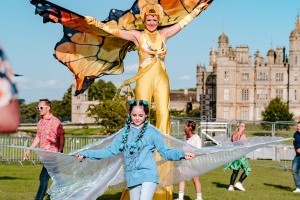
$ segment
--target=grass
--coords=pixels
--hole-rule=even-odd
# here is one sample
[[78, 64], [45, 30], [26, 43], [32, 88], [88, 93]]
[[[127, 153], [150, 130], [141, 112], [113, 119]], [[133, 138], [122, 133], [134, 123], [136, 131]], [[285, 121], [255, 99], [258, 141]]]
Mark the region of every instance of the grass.
[[[252, 171], [249, 176], [244, 182], [245, 192], [238, 191], [228, 192], [227, 189], [231, 171], [224, 172], [222, 167], [200, 176], [200, 180], [202, 184], [204, 200], [270, 200], [268, 199], [277, 200], [300, 200], [300, 194], [291, 193], [294, 188], [294, 182], [292, 176], [291, 171], [285, 171], [282, 163], [277, 161], [263, 160], [251, 160]], [[15, 163], [0, 163], [0, 199], [11, 200], [33, 199], [39, 184], [38, 177], [41, 169], [41, 165], [33, 165], [26, 163], [23, 167]], [[109, 189], [104, 195], [98, 198], [98, 200], [117, 200], [120, 198], [122, 189]], [[193, 200], [196, 198], [194, 188], [192, 181], [186, 182], [185, 200]], [[177, 198], [178, 185], [174, 185], [174, 198]]]
[[83, 128], [81, 129], [65, 129], [65, 134], [69, 136], [81, 136], [98, 135], [103, 135], [101, 134], [105, 131], [104, 130], [103, 128]]

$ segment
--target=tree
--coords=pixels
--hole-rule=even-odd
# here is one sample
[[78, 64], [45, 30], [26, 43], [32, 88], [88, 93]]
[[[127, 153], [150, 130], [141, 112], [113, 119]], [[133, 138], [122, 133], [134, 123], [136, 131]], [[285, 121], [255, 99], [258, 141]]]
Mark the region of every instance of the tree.
[[[294, 114], [289, 112], [289, 108], [288, 104], [284, 103], [280, 98], [276, 98], [270, 101], [270, 102], [263, 112], [261, 113], [263, 121], [275, 122], [278, 121], [294, 121], [293, 116], [294, 118]], [[288, 129], [289, 127], [289, 125], [284, 124], [280, 124], [275, 128], [282, 129]], [[262, 127], [265, 129], [270, 129], [270, 125], [266, 124], [262, 124]]]
[[88, 99], [91, 100], [99, 100], [99, 101], [112, 99], [115, 95], [116, 91], [116, 89], [115, 85], [111, 82], [110, 81], [106, 83], [104, 80], [100, 79], [96, 82], [95, 82], [90, 86], [88, 94]]
[[201, 109], [197, 108], [192, 110], [186, 114], [186, 117], [199, 117], [200, 119], [200, 110]]
[[60, 109], [60, 114], [58, 115], [60, 115], [62, 120], [65, 121], [70, 121], [71, 119], [71, 106], [72, 90], [72, 85], [70, 85], [70, 86], [65, 93], [61, 102], [61, 107], [59, 107], [64, 109]]
[[65, 119], [65, 116], [64, 115], [65, 109], [69, 109], [66, 107], [67, 108], [63, 107], [62, 106], [62, 101], [56, 100], [51, 100], [51, 113], [62, 121], [66, 120]]
[[32, 102], [34, 103], [26, 104], [22, 104], [20, 105], [21, 117], [21, 123], [34, 123], [38, 121], [39, 119], [39, 114], [37, 110], [36, 111], [37, 103], [38, 102]]
[[184, 110], [180, 110], [172, 109], [170, 111], [170, 116], [177, 117], [185, 117], [185, 113]]
[[90, 105], [88, 111], [88, 116], [93, 116], [95, 117], [97, 122], [105, 128], [107, 133], [109, 134], [113, 133], [117, 131], [123, 127], [125, 123], [125, 119], [128, 112], [128, 103], [126, 98], [124, 97], [120, 97], [113, 100], [111, 99], [101, 101], [98, 105]]

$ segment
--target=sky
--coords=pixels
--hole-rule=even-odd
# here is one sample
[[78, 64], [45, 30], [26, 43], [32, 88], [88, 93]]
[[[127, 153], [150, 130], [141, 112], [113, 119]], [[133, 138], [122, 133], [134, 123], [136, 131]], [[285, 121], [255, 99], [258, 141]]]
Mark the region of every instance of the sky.
[[[224, 32], [229, 38], [230, 45], [234, 48], [239, 45], [248, 45], [252, 56], [258, 49], [261, 55], [265, 57], [268, 49], [285, 46], [288, 54], [290, 32], [294, 29], [297, 16], [299, 14], [300, 0], [214, 0], [211, 6], [180, 32], [167, 42], [168, 52], [165, 62], [170, 81], [170, 89], [196, 88], [196, 66], [200, 64], [208, 67], [209, 51], [217, 46], [218, 37]], [[35, 102], [42, 98], [48, 98], [52, 100], [61, 100], [68, 87], [73, 83], [72, 73], [53, 57], [54, 46], [62, 37], [62, 25], [50, 23], [43, 24], [40, 16], [34, 14], [35, 7], [30, 4], [30, 0], [6, 0], [1, 2], [0, 23], [0, 42], [6, 54], [15, 73], [24, 75], [16, 78], [20, 99], [25, 99], [25, 103]], [[131, 7], [133, 0], [52, 0], [52, 2], [82, 15], [92, 16], [100, 20], [105, 20], [111, 8], [126, 10]], [[138, 67], [138, 58], [136, 52], [129, 52], [125, 59], [125, 72], [121, 75], [103, 76], [104, 81], [112, 81], [117, 87], [126, 79], [134, 76]]]

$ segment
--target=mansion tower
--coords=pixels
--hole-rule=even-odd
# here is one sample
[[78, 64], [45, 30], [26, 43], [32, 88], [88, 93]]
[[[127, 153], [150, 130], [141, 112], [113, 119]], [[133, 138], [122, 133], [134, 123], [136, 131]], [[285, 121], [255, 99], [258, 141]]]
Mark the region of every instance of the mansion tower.
[[210, 110], [210, 113], [205, 112], [201, 112], [204, 117], [210, 114], [210, 117], [220, 120], [242, 120], [257, 121], [262, 120], [261, 113], [273, 98], [279, 97], [284, 102], [288, 104], [291, 112], [293, 112], [296, 120], [300, 120], [300, 21], [299, 16], [297, 16], [295, 28], [290, 34], [289, 39], [290, 44], [288, 57], [285, 47], [279, 47], [269, 50], [265, 58], [261, 56], [259, 51], [256, 51], [253, 56], [249, 54], [249, 47], [244, 45], [240, 45], [233, 49], [229, 43], [229, 38], [223, 33], [219, 36], [217, 49], [212, 49], [210, 53], [209, 65], [208, 70], [203, 66], [197, 66], [197, 94], [202, 97], [204, 101], [201, 101], [201, 107], [203, 111]]

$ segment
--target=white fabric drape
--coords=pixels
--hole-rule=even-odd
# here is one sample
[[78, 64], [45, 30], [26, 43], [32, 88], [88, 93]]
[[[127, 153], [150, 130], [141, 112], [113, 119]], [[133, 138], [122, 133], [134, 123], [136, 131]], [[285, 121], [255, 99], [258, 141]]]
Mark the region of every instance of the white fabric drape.
[[[122, 154], [109, 159], [95, 160], [85, 159], [81, 161], [71, 155], [73, 155], [83, 150], [104, 148], [110, 144], [117, 133], [106, 138], [90, 144], [77, 151], [67, 154], [51, 152], [36, 148], [9, 146], [16, 148], [30, 149], [36, 152], [39, 156], [41, 161], [47, 169], [54, 182], [48, 192], [51, 196], [51, 199], [60, 200], [89, 200], [96, 199], [100, 196], [110, 187], [126, 187], [125, 173]], [[193, 160], [169, 161], [160, 161], [156, 164], [162, 166], [172, 163], [172, 170], [163, 176], [160, 175], [160, 180], [159, 187], [162, 187], [178, 183], [181, 181], [188, 180], [212, 170], [264, 146], [285, 141], [292, 138], [272, 137], [253, 137], [234, 142], [224, 142], [219, 145], [198, 149], [169, 135], [162, 134], [164, 138], [169, 145], [177, 149], [182, 149], [186, 152], [192, 152], [197, 155]]]

